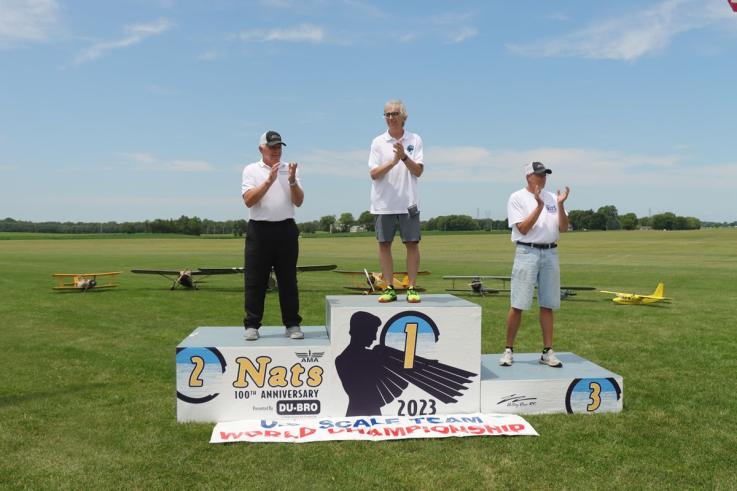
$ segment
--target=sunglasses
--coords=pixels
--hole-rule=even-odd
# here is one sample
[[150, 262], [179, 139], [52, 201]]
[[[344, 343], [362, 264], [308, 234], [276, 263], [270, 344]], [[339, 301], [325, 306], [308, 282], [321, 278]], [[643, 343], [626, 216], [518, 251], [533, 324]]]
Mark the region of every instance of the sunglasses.
[[384, 115], [384, 117], [396, 117], [400, 116], [400, 112], [385, 112]]

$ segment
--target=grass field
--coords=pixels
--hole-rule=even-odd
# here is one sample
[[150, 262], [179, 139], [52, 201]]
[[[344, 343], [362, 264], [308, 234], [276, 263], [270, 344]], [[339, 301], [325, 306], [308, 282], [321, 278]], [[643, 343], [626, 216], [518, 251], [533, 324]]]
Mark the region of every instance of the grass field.
[[[0, 386], [0, 488], [120, 488], [311, 489], [334, 488], [446, 489], [512, 488], [625, 489], [658, 488], [737, 489], [737, 228], [680, 232], [619, 232], [573, 233], [562, 236], [560, 251], [563, 284], [587, 284], [603, 289], [649, 293], [663, 279], [671, 305], [617, 306], [600, 293], [584, 292], [565, 302], [556, 316], [556, 350], [574, 352], [624, 377], [624, 410], [620, 414], [527, 416], [541, 437], [414, 440], [386, 443], [336, 442], [311, 444], [209, 445], [212, 425], [176, 423], [174, 347], [197, 326], [241, 325], [243, 280], [237, 275], [211, 278], [199, 291], [171, 291], [163, 278], [129, 274], [131, 268], [224, 267], [242, 265], [241, 239], [158, 238], [53, 240], [5, 235], [0, 242], [0, 321], [2, 325], [2, 382]], [[422, 242], [423, 268], [434, 272], [421, 285], [437, 294], [447, 287], [442, 274], [509, 274], [513, 253], [508, 234], [428, 235]], [[340, 268], [377, 268], [376, 245], [371, 236], [301, 239], [300, 264], [337, 263]], [[324, 295], [342, 293], [345, 277], [326, 272], [299, 275], [304, 325], [324, 325]], [[119, 289], [82, 294], [52, 292], [52, 272], [122, 271]], [[503, 347], [508, 295], [468, 298], [483, 307], [482, 353], [498, 353]], [[525, 315], [517, 343], [517, 352], [536, 351], [542, 347], [535, 315]], [[267, 296], [266, 326], [280, 323], [276, 295]], [[400, 269], [405, 253], [395, 244], [396, 267]]]

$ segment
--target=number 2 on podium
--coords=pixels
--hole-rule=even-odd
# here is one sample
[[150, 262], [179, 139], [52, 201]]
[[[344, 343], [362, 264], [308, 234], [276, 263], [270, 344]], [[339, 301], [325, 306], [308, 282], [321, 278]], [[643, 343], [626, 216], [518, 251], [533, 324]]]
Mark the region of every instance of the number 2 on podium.
[[203, 381], [199, 378], [204, 368], [204, 359], [199, 356], [193, 356], [189, 360], [195, 365], [190, 375], [189, 382], [189, 387], [203, 387]]

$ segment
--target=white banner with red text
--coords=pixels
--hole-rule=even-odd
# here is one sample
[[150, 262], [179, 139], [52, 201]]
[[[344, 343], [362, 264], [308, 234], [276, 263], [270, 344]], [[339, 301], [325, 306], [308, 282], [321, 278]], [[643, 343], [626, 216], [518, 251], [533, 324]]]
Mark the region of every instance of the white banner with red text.
[[475, 414], [444, 415], [416, 417], [384, 417], [380, 416], [257, 420], [247, 420], [219, 423], [214, 427], [210, 443], [249, 442], [253, 443], [274, 442], [308, 443], [321, 441], [358, 440], [376, 441], [418, 438], [434, 438], [480, 436], [539, 436], [534, 428], [520, 416], [509, 414]]

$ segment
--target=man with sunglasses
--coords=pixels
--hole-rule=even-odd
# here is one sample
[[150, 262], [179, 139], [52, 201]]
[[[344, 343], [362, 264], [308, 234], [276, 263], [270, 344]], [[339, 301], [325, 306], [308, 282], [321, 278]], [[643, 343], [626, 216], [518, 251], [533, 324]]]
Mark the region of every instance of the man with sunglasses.
[[393, 273], [392, 242], [398, 225], [401, 239], [407, 249], [407, 272], [409, 284], [406, 294], [407, 301], [411, 303], [420, 303], [420, 296], [414, 288], [420, 262], [419, 242], [420, 238], [420, 219], [418, 205], [417, 181], [424, 171], [423, 143], [419, 135], [404, 130], [404, 126], [408, 116], [405, 105], [399, 100], [389, 100], [384, 107], [384, 116], [388, 129], [372, 141], [369, 159], [370, 176], [372, 180], [370, 212], [374, 215], [376, 235], [379, 246], [379, 259], [382, 271], [382, 275], [388, 286], [378, 300], [383, 303], [396, 301], [397, 295], [392, 285]]
[[559, 190], [556, 195], [544, 190], [548, 175], [553, 172], [540, 162], [532, 162], [524, 167], [527, 186], [511, 195], [507, 203], [508, 222], [512, 230], [511, 240], [517, 245], [512, 273], [510, 299], [511, 307], [508, 313], [506, 348], [499, 362], [501, 366], [511, 366], [513, 362], [513, 344], [521, 322], [522, 311], [531, 309], [533, 296], [536, 288], [539, 307], [539, 320], [542, 332], [544, 348], [538, 363], [559, 368], [563, 365], [552, 350], [553, 336], [553, 310], [560, 308], [560, 274], [557, 250], [557, 243], [560, 233], [567, 231], [569, 222], [564, 206], [570, 190], [567, 186], [562, 194]]

